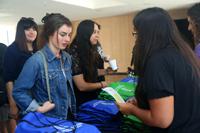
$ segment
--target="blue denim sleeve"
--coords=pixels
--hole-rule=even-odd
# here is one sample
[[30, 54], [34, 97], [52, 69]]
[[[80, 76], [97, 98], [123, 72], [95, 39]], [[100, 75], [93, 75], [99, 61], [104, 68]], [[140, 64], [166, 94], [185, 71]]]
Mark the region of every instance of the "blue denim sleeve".
[[35, 101], [31, 95], [31, 90], [34, 85], [35, 81], [37, 80], [37, 76], [39, 72], [39, 67], [40, 69], [39, 62], [40, 61], [39, 58], [40, 58], [38, 54], [35, 54], [29, 58], [24, 65], [24, 66], [19, 76], [14, 85], [13, 92], [13, 97], [18, 106], [23, 110], [21, 111], [34, 111], [38, 108], [39, 104]]
[[198, 58], [200, 59], [200, 42], [195, 48], [195, 52]]
[[30, 104], [26, 110], [26, 112], [35, 111], [36, 111], [39, 106], [39, 105], [36, 100], [33, 100]]

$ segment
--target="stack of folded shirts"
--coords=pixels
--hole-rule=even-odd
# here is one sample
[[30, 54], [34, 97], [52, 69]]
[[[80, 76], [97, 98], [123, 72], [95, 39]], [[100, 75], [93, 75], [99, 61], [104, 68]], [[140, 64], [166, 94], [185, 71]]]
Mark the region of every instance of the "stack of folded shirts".
[[102, 132], [116, 133], [120, 132], [121, 118], [122, 115], [119, 112], [119, 110], [114, 101], [104, 100], [93, 100], [83, 104], [79, 107], [79, 111], [77, 115], [77, 119], [78, 121], [94, 125], [99, 128]]
[[140, 120], [136, 117], [133, 115], [125, 116], [124, 114], [124, 117], [122, 119], [121, 131], [124, 133], [150, 133], [150, 128], [146, 125]]
[[[125, 101], [129, 98], [134, 96], [135, 94], [136, 84], [125, 82], [112, 82], [114, 83], [110, 83], [108, 86], [108, 87], [112, 87], [113, 89], [117, 91], [118, 94], [119, 92], [119, 94]], [[98, 99], [107, 100], [112, 100], [114, 101], [113, 97], [111, 95], [104, 91], [101, 91], [98, 97]]]

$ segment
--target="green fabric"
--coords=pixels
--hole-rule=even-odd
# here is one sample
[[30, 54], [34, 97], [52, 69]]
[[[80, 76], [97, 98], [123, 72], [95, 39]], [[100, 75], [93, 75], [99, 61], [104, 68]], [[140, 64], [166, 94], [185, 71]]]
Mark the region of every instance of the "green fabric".
[[[120, 95], [124, 100], [126, 100], [130, 97], [134, 96], [135, 88], [136, 88], [136, 84], [129, 83], [123, 82], [115, 82], [111, 83], [107, 86], [114, 88]], [[99, 99], [106, 100], [114, 100], [114, 98], [107, 93], [108, 92], [102, 91], [101, 92], [98, 97]]]
[[142, 121], [135, 116], [134, 115], [130, 115], [126, 116], [126, 114], [124, 117], [131, 121], [134, 121], [138, 123], [142, 123]]
[[140, 122], [135, 121], [136, 116], [135, 119], [133, 115], [132, 117], [131, 115], [127, 117], [123, 117], [122, 120], [122, 126], [120, 128], [123, 133], [149, 133], [151, 132], [148, 126], [147, 126]]
[[[131, 133], [129, 132], [138, 133], [148, 133], [150, 132], [149, 127], [143, 124], [141, 120], [140, 120], [136, 117], [133, 115], [124, 115], [122, 119], [122, 126], [120, 127], [123, 133]], [[136, 84], [129, 83], [125, 82], [114, 82], [112, 83], [111, 83], [107, 86], [111, 87], [116, 90], [119, 94], [125, 101], [129, 98], [135, 96], [135, 94]], [[114, 98], [106, 92], [105, 91], [101, 91], [98, 97], [98, 99], [105, 100], [113, 100], [114, 102]]]

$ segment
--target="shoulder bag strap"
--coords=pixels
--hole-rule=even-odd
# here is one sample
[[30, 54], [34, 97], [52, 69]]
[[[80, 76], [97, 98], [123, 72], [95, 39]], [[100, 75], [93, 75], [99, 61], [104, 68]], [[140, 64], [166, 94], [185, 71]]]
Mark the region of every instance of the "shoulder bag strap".
[[45, 72], [46, 82], [47, 90], [49, 101], [52, 102], [50, 91], [49, 79], [48, 74], [48, 70], [47, 72], [48, 68], [46, 60], [44, 53], [40, 50], [41, 51], [38, 51], [42, 57], [44, 65]]

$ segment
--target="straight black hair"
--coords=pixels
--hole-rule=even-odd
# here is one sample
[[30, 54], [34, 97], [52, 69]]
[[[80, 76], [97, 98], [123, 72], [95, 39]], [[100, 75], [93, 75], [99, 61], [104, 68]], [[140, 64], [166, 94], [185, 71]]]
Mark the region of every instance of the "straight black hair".
[[178, 49], [184, 57], [185, 58], [191, 63], [193, 70], [194, 75], [195, 73], [200, 75], [200, 63], [199, 61], [192, 50], [189, 46], [183, 39], [180, 34], [177, 28], [175, 23], [170, 16], [166, 11], [160, 8], [154, 7], [155, 8], [151, 8], [145, 9], [138, 13], [133, 20], [133, 24], [137, 32], [137, 37], [133, 55], [134, 57], [134, 67], [136, 71], [136, 72], [139, 76], [143, 76], [146, 63], [151, 55], [158, 50], [165, 48], [169, 46], [172, 46]]
[[78, 26], [76, 34], [74, 39], [73, 40], [71, 45], [69, 46], [72, 47], [74, 46], [72, 45], [77, 45], [77, 47], [79, 55], [81, 65], [83, 68], [84, 73], [84, 77], [86, 81], [91, 82], [95, 79], [95, 70], [94, 65], [97, 60], [96, 61], [97, 56], [97, 52], [95, 52], [94, 48], [90, 41], [90, 38], [94, 31], [94, 27], [95, 23], [97, 25], [99, 29], [101, 28], [99, 24], [91, 20], [82, 20]]
[[[27, 41], [25, 33], [24, 29], [25, 30], [31, 28], [35, 29], [37, 32], [38, 34], [38, 27], [33, 18], [30, 18], [22, 17], [19, 21], [17, 25], [15, 40], [16, 43], [21, 51], [29, 53], [27, 52], [31, 52], [28, 49], [27, 45]], [[35, 40], [34, 39], [32, 46], [33, 44], [33, 51], [37, 51], [37, 36]]]
[[143, 102], [141, 93], [144, 83], [143, 85], [142, 80], [144, 77], [144, 73], [146, 65], [149, 59], [153, 54], [162, 49], [169, 47], [173, 47], [177, 49], [179, 51], [192, 67], [192, 74], [197, 76], [200, 77], [200, 62], [199, 60], [194, 53], [187, 43], [183, 40], [175, 24], [175, 23], [166, 11], [160, 8], [155, 7], [153, 8], [148, 8], [143, 10], [136, 15], [133, 21], [133, 24], [135, 29], [137, 33], [136, 42], [135, 46], [133, 50], [133, 62], [136, 75], [138, 75], [138, 82], [135, 93], [137, 99], [140, 107], [141, 107], [145, 108], [149, 106], [144, 102]]

